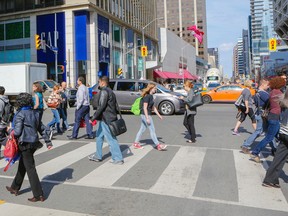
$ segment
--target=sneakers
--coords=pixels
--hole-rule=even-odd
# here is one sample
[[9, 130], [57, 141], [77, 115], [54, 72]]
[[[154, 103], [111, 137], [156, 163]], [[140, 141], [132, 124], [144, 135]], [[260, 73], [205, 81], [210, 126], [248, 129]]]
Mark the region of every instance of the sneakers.
[[244, 154], [250, 154], [250, 150], [247, 148], [243, 146], [241, 146], [241, 149]]
[[117, 161], [112, 160], [112, 161], [109, 162], [115, 165], [123, 165], [124, 163], [124, 161], [123, 160]]
[[67, 131], [71, 131], [73, 128], [73, 126], [69, 126], [67, 129]]
[[262, 186], [270, 188], [280, 188], [282, 187], [278, 184], [276, 184], [264, 182], [263, 181]]
[[233, 129], [232, 135], [235, 135], [240, 136], [239, 132], [238, 131], [234, 131]]
[[133, 144], [135, 150], [136, 149], [142, 149], [145, 148], [138, 143], [136, 142]]
[[103, 161], [102, 160], [95, 157], [95, 155], [89, 155], [88, 158], [90, 161], [99, 162]]
[[257, 163], [261, 163], [260, 157], [257, 155], [253, 155], [255, 154], [251, 153], [250, 156], [253, 161]]
[[159, 143], [156, 147], [158, 151], [165, 151], [167, 147], [167, 145], [160, 144]]

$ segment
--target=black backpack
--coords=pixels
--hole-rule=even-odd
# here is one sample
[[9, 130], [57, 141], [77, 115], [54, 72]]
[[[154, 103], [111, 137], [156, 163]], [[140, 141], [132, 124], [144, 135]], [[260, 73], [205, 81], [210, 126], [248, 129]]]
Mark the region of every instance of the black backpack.
[[14, 107], [9, 103], [11, 102], [6, 102], [2, 99], [0, 97], [0, 101], [1, 99], [4, 103], [5, 104], [4, 107], [2, 114], [2, 116], [0, 118], [1, 122], [5, 124], [7, 124], [13, 120], [14, 112]]

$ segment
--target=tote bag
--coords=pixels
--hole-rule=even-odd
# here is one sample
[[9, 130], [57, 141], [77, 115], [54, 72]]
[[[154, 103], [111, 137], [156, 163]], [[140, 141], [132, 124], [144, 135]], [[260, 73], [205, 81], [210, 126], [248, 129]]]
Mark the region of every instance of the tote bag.
[[203, 99], [201, 94], [197, 94], [193, 96], [192, 101], [188, 102], [187, 103], [187, 104], [189, 108], [190, 109], [195, 108], [199, 106], [203, 105]]

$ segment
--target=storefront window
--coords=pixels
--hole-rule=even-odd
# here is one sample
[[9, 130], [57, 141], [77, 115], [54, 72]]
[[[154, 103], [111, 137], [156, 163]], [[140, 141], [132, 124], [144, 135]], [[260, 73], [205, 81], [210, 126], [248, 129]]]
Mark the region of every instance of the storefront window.
[[17, 39], [23, 38], [23, 22], [16, 22], [14, 23], [10, 23], [6, 24], [6, 40]]
[[133, 79], [135, 78], [133, 72], [133, 54], [127, 54], [127, 78], [129, 79]]
[[113, 39], [115, 42], [119, 42], [119, 44], [122, 40], [121, 35], [121, 29], [118, 25], [114, 24], [113, 25]]
[[[120, 74], [117, 74], [118, 69], [120, 68], [124, 69], [122, 67], [122, 53], [118, 50], [114, 49], [113, 52], [113, 74], [115, 74], [114, 78], [115, 77], [116, 77]], [[124, 74], [123, 75], [124, 77]]]

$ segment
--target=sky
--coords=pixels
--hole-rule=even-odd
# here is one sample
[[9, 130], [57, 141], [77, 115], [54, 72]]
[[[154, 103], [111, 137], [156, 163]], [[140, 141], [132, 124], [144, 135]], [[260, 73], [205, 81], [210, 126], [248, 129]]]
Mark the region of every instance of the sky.
[[242, 36], [242, 29], [248, 29], [248, 17], [250, 14], [250, 0], [206, 0], [207, 31], [208, 48], [212, 48], [217, 47], [219, 50], [220, 59], [220, 63], [223, 67], [224, 76], [227, 75], [229, 79], [232, 75], [233, 59], [233, 48], [236, 44], [238, 38]]

